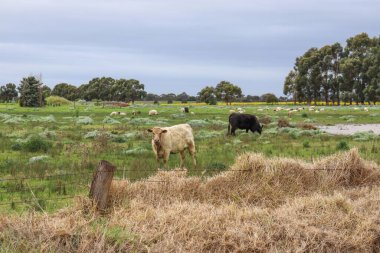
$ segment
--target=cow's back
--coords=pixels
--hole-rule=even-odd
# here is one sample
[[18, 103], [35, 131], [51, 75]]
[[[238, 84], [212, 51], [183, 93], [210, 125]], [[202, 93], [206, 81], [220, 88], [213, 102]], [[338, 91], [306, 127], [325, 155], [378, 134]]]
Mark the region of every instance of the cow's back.
[[194, 139], [191, 126], [188, 124], [178, 124], [180, 125], [176, 125], [169, 127], [162, 128], [168, 131], [164, 135], [163, 142], [162, 144], [165, 149], [169, 149], [174, 152], [177, 152], [185, 149], [189, 147], [189, 143], [194, 143]]

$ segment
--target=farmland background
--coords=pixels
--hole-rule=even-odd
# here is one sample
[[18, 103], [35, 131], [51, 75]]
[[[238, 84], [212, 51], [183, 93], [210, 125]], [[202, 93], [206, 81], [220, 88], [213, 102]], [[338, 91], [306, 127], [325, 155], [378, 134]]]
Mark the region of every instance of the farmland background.
[[[379, 146], [379, 138], [375, 134], [365, 133], [352, 136], [333, 136], [317, 130], [310, 129], [309, 125], [325, 125], [341, 123], [380, 123], [380, 107], [372, 106], [367, 113], [361, 106], [333, 107], [326, 107], [319, 113], [308, 111], [305, 105], [280, 104], [287, 108], [305, 107], [305, 110], [295, 113], [289, 118], [286, 110], [277, 112], [273, 110], [280, 105], [269, 105], [261, 103], [234, 103], [230, 106], [223, 105], [211, 106], [200, 103], [186, 103], [192, 113], [181, 113], [180, 108], [185, 105], [178, 102], [173, 104], [136, 103], [135, 105], [123, 108], [91, 103], [78, 103], [65, 106], [48, 106], [41, 108], [22, 108], [15, 104], [0, 104], [1, 135], [0, 164], [1, 181], [0, 210], [18, 212], [30, 209], [52, 211], [72, 203], [71, 196], [86, 195], [92, 174], [98, 162], [102, 159], [108, 160], [117, 166], [116, 178], [134, 181], [147, 178], [156, 173], [159, 167], [151, 150], [150, 137], [146, 130], [154, 126], [168, 126], [181, 123], [188, 123], [193, 127], [197, 151], [197, 167], [193, 168], [189, 157], [185, 160], [189, 175], [208, 177], [228, 169], [238, 155], [247, 152], [257, 152], [269, 157], [276, 156], [300, 158], [307, 161], [312, 161], [318, 157], [331, 154], [354, 147], [358, 148], [361, 155], [366, 159], [380, 163]], [[254, 134], [239, 130], [237, 137], [227, 136], [228, 117], [230, 110], [240, 107], [248, 113], [256, 114], [265, 125], [262, 135]], [[179, 166], [179, 156], [174, 154], [169, 159], [169, 171]], [[112, 111], [126, 112], [126, 116], [108, 117]], [[158, 110], [159, 116], [147, 116], [150, 109]], [[279, 127], [279, 121], [288, 121], [289, 125]], [[134, 116], [131, 112], [140, 112]]]

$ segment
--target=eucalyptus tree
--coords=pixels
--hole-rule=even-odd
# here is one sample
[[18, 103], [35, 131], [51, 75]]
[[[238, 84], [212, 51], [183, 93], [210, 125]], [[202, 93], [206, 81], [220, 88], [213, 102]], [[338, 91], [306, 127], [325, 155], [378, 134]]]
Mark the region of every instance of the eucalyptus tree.
[[378, 46], [372, 48], [367, 58], [365, 59], [364, 64], [365, 65], [367, 70], [366, 74], [368, 78], [369, 82], [367, 86], [364, 90], [365, 99], [368, 103], [372, 102], [375, 104], [380, 98], [380, 45], [376, 45]]
[[75, 86], [70, 84], [64, 83], [60, 83], [56, 85], [55, 85], [52, 91], [51, 92], [52, 95], [63, 97], [71, 101], [74, 101], [77, 97], [78, 99], [78, 88]]
[[204, 102], [208, 104], [213, 105], [217, 103], [216, 96], [216, 92], [214, 87], [210, 86], [205, 86], [199, 93], [198, 91], [198, 95], [200, 99], [200, 101]]
[[5, 85], [0, 87], [0, 100], [6, 102], [10, 102], [16, 99], [18, 95], [16, 88], [16, 85], [12, 83], [9, 83]]
[[123, 101], [130, 101], [133, 103], [137, 100], [142, 99], [146, 96], [146, 92], [144, 90], [144, 84], [141, 84], [138, 80], [132, 79], [126, 80], [128, 79], [118, 79], [120, 80], [115, 80], [114, 84], [110, 87], [110, 96], [112, 100]]
[[353, 76], [353, 89], [356, 96], [356, 102], [364, 104], [365, 98], [364, 91], [368, 85], [369, 81], [367, 74], [367, 67], [364, 63], [365, 59], [368, 55], [373, 42], [369, 37], [367, 33], [362, 33], [348, 39], [347, 40], [347, 44], [344, 50], [344, 53], [347, 58], [352, 59], [355, 64], [355, 67], [351, 69], [353, 71], [349, 74]]
[[320, 98], [321, 83], [320, 64], [319, 59], [320, 55], [317, 48], [313, 47], [308, 50], [303, 56], [298, 58], [296, 62], [296, 66], [298, 70], [298, 75], [296, 79], [296, 88], [304, 97], [309, 105], [313, 100], [315, 104]]
[[242, 91], [240, 87], [231, 83], [227, 81], [221, 81], [220, 83], [216, 85], [215, 90], [215, 94], [218, 99], [222, 100], [228, 104], [228, 103], [231, 104], [231, 102], [238, 98], [242, 97]]
[[105, 101], [109, 101], [113, 99], [111, 89], [114, 84], [115, 84], [115, 80], [113, 78], [109, 77], [103, 77], [99, 78], [94, 78], [87, 83], [90, 84], [86, 88], [86, 96], [90, 97], [92, 99], [97, 99]]
[[296, 69], [292, 69], [288, 74], [285, 79], [283, 89], [283, 93], [287, 96], [292, 96], [292, 97], [294, 104], [296, 104], [298, 99], [296, 85], [296, 79], [298, 74]]

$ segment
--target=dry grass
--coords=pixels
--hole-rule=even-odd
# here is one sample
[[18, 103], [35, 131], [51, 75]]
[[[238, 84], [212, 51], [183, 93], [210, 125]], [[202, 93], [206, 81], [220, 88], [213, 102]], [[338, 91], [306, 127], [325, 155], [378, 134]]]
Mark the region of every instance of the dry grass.
[[307, 163], [293, 159], [279, 158], [269, 159], [259, 154], [249, 153], [241, 155], [229, 170], [210, 178], [188, 177], [186, 171], [180, 170], [167, 172], [161, 171], [146, 181], [131, 183], [127, 181], [115, 181], [112, 186], [112, 197], [109, 214], [101, 217], [94, 211], [88, 199], [79, 197], [76, 206], [50, 216], [33, 213], [19, 217], [15, 216], [4, 216], [0, 218], [0, 241], [3, 249], [11, 251], [76, 252], [253, 252], [380, 252], [380, 167], [376, 164], [361, 159], [356, 149], [327, 157], [313, 163]]
[[317, 127], [315, 125], [308, 123], [299, 123], [298, 122], [297, 127], [300, 128], [307, 130], [317, 130]]
[[279, 118], [277, 122], [278, 123], [278, 127], [282, 128], [283, 127], [291, 127], [291, 126], [288, 120], [284, 118]]

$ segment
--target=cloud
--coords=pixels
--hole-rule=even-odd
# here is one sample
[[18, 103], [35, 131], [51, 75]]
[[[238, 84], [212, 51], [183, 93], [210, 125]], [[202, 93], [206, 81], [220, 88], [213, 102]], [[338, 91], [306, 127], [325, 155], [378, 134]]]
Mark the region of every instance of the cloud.
[[194, 94], [205, 85], [215, 84], [219, 81], [227, 79], [240, 85], [246, 94], [270, 91], [282, 95], [282, 83], [287, 73], [293, 66], [295, 58], [314, 46], [318, 47], [336, 42], [344, 43], [347, 38], [361, 32], [368, 32], [370, 36], [377, 36], [380, 18], [377, 12], [380, 8], [379, 1], [351, 1], [336, 0], [304, 1], [294, 0], [288, 1], [208, 0], [177, 1], [171, 0], [131, 0], [127, 1], [85, 0], [80, 1], [68, 0], [58, 1], [38, 0], [34, 1], [20, 0], [3, 0], [0, 12], [0, 32], [2, 36], [0, 43], [0, 84], [8, 82], [17, 82], [25, 75], [32, 73], [42, 73], [46, 81], [52, 86], [59, 82], [69, 82], [77, 85], [87, 82], [93, 77], [105, 75], [115, 77], [132, 77], [145, 82], [147, 91], [161, 93], [179, 89], [178, 84], [185, 91]]

